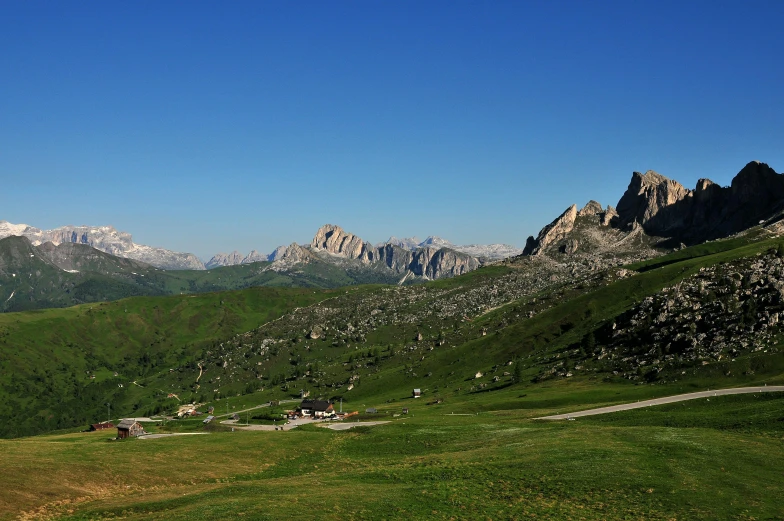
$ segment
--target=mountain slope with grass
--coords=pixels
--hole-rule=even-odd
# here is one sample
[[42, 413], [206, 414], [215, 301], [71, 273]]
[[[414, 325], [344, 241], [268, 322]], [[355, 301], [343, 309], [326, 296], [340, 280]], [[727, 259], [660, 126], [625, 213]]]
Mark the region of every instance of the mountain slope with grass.
[[[618, 266], [619, 258], [598, 267], [581, 261], [557, 262], [547, 256], [521, 257], [458, 277], [416, 286], [362, 286], [333, 290], [261, 289], [193, 296], [133, 299], [68, 309], [0, 316], [0, 331], [5, 379], [0, 385], [6, 398], [2, 418], [6, 437], [83, 423], [110, 401], [118, 414], [138, 416], [172, 412], [181, 401], [214, 405], [229, 397], [251, 396], [258, 400], [283, 399], [307, 390], [312, 396], [358, 403], [396, 401], [416, 387], [424, 389], [429, 400], [442, 400], [563, 381], [616, 382], [631, 386], [653, 383], [660, 387], [692, 381], [728, 386], [780, 380], [784, 369], [779, 324], [770, 318], [782, 309], [773, 292], [778, 283], [780, 238], [759, 236], [710, 243], [645, 262]], [[738, 287], [726, 312], [705, 313], [693, 336], [732, 323], [734, 336], [726, 341], [712, 337], [709, 350], [689, 350], [689, 342], [673, 336], [674, 346], [652, 340], [649, 322], [638, 316], [650, 301], [656, 310], [666, 305], [674, 288], [698, 288], [701, 276], [713, 270], [742, 274], [703, 293], [688, 289], [689, 299], [676, 299], [661, 331], [680, 331], [680, 320], [688, 320], [698, 298], [706, 298], [700, 305], [709, 308], [712, 293]], [[73, 407], [53, 413], [54, 396], [72, 398]], [[750, 312], [743, 291], [763, 296]], [[246, 303], [252, 294], [258, 308]]]

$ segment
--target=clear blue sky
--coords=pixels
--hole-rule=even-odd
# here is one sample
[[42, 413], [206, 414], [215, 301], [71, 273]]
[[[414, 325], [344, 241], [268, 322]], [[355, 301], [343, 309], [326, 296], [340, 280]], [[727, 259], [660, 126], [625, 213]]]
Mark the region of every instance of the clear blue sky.
[[438, 235], [459, 243], [504, 242], [519, 245], [571, 204], [595, 199], [614, 206], [635, 170], [653, 169], [690, 187], [702, 176], [726, 185], [749, 160], [762, 160], [781, 173], [784, 166], [784, 2], [542, 1], [416, 1], [50, 2], [0, 0], [0, 219], [47, 228], [68, 224], [113, 225], [134, 234], [135, 241], [209, 257], [219, 251], [272, 250], [276, 245], [308, 241], [320, 224], [335, 223], [375, 243], [393, 235]]

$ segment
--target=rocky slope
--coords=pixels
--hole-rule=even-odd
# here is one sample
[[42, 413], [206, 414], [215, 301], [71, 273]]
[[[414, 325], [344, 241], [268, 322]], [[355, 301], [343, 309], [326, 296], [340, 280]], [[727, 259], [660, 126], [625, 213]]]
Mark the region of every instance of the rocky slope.
[[[756, 352], [775, 352], [784, 321], [784, 244], [779, 249], [764, 255], [750, 257], [701, 269], [698, 273], [645, 299], [600, 332], [597, 339], [604, 346], [597, 348], [598, 359], [605, 359], [617, 373], [632, 380], [646, 374], [650, 380], [666, 369], [686, 365], [706, 365], [722, 361], [733, 361], [741, 355]], [[738, 364], [733, 370], [740, 372], [750, 371], [748, 365]]]
[[163, 269], [205, 269], [203, 264], [194, 254], [176, 252], [169, 250], [134, 243], [131, 234], [119, 231], [111, 226], [92, 227], [88, 226], [66, 226], [50, 230], [43, 230], [23, 224], [13, 224], [6, 221], [0, 221], [0, 238], [11, 236], [23, 236], [28, 238], [34, 246], [49, 242], [55, 245], [66, 243], [84, 244], [109, 254], [136, 260]]
[[618, 262], [633, 262], [650, 258], [662, 254], [654, 246], [661, 239], [646, 235], [639, 225], [621, 229], [614, 225], [617, 214], [613, 207], [604, 208], [597, 202], [591, 199], [579, 212], [576, 205], [571, 206], [550, 224], [544, 227], [536, 238], [529, 237], [523, 254], [527, 256], [539, 256], [546, 255], [565, 262], [568, 257], [585, 262], [614, 265]]

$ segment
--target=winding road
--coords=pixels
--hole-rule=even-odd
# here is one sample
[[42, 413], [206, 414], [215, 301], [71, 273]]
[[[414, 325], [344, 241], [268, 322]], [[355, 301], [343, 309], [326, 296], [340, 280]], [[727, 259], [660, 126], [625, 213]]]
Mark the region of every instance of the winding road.
[[702, 398], [708, 398], [716, 396], [757, 393], [764, 392], [784, 392], [784, 386], [760, 386], [755, 387], [748, 387], [712, 390], [682, 394], [625, 404], [604, 407], [568, 413], [535, 418], [539, 420], [566, 420], [580, 417], [603, 414], [640, 408]]

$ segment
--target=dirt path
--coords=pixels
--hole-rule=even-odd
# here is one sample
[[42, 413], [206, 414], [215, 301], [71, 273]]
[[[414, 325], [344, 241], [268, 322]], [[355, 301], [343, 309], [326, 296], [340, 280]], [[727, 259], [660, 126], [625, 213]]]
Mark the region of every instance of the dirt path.
[[763, 386], [761, 387], [749, 387], [713, 390], [683, 394], [630, 403], [568, 413], [535, 418], [541, 420], [561, 420], [628, 410], [683, 401], [717, 396], [766, 392], [784, 392], [784, 386]]

